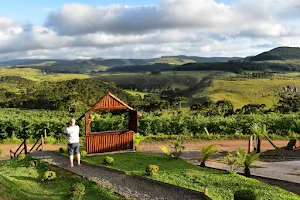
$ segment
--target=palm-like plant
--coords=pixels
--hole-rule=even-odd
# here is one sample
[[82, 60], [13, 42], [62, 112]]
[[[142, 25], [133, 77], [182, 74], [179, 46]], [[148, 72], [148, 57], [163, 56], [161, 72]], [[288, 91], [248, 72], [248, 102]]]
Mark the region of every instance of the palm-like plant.
[[238, 168], [240, 165], [239, 159], [238, 158], [235, 154], [229, 153], [225, 158], [224, 156], [224, 160], [229, 167], [228, 171], [230, 174], [235, 173]]
[[162, 145], [158, 147], [160, 147], [160, 148], [166, 155], [171, 156], [171, 154], [167, 148], [166, 146]]
[[260, 154], [247, 154], [247, 155], [244, 161], [244, 174], [246, 177], [250, 177], [251, 176], [250, 167], [254, 162], [259, 160], [259, 158]]
[[211, 155], [212, 155], [217, 152], [216, 145], [208, 145], [210, 146], [205, 146], [201, 147], [201, 162], [200, 166], [203, 167], [205, 167], [205, 163]]
[[241, 149], [238, 149], [237, 154], [238, 159], [240, 164], [244, 166], [244, 174], [246, 177], [250, 177], [251, 176], [250, 169], [251, 165], [256, 161], [260, 159], [259, 158], [260, 154], [250, 153], [252, 154], [247, 154], [247, 152]]

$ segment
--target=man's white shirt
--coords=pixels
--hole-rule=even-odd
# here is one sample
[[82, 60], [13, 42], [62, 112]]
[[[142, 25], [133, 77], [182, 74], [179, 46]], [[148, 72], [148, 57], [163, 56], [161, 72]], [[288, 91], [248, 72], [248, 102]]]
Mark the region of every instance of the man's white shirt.
[[65, 129], [64, 132], [64, 133], [68, 135], [68, 143], [79, 143], [79, 126], [77, 125], [73, 126], [71, 126]]

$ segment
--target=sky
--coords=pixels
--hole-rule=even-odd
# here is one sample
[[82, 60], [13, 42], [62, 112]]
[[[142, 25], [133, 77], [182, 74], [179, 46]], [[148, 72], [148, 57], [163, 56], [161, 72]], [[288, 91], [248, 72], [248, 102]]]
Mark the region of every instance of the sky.
[[294, 0], [150, 0], [74, 0], [0, 0], [0, 60], [19, 59], [23, 58], [42, 59], [55, 58], [59, 59], [98, 58], [151, 58], [172, 55], [185, 55], [209, 57], [213, 56], [224, 57], [242, 57], [251, 56], [281, 46], [289, 46], [300, 47], [300, 25], [299, 21], [300, 15], [300, 0]]

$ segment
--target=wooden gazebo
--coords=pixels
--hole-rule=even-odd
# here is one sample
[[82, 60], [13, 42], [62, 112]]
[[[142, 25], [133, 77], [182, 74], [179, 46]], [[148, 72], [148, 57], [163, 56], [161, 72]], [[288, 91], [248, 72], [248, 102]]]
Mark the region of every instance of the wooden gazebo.
[[[134, 133], [138, 131], [138, 117], [140, 114], [111, 93], [108, 93], [87, 111], [82, 117], [85, 117], [85, 123], [86, 145], [86, 150], [88, 154], [95, 153], [109, 152], [116, 151], [129, 150], [134, 148], [133, 140], [134, 136]], [[129, 116], [128, 129], [124, 130], [111, 130], [103, 132], [92, 132], [91, 129], [91, 119], [90, 121], [91, 112], [96, 111], [100, 111], [103, 110], [129, 110]]]

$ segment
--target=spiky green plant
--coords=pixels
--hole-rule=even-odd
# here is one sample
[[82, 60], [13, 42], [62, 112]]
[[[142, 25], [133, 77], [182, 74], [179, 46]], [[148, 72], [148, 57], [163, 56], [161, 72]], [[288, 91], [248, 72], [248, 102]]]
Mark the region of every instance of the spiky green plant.
[[171, 155], [169, 151], [166, 146], [162, 145], [160, 146], [159, 146], [162, 151], [168, 156], [172, 156]]
[[224, 160], [228, 166], [229, 166], [228, 171], [230, 174], [235, 173], [238, 168], [240, 165], [240, 161], [238, 157], [234, 154], [231, 153], [229, 154], [228, 155], [224, 157]]
[[254, 162], [259, 160], [259, 158], [260, 154], [247, 154], [247, 155], [244, 161], [244, 165], [245, 169], [244, 170], [244, 174], [246, 177], [250, 177], [251, 176], [250, 167]]
[[201, 162], [200, 166], [203, 167], [205, 167], [205, 163], [208, 159], [210, 157], [215, 153], [217, 152], [216, 145], [208, 145], [210, 146], [205, 146], [201, 147]]
[[256, 161], [260, 159], [259, 158], [260, 154], [253, 153], [249, 154], [245, 151], [241, 149], [238, 149], [237, 154], [238, 159], [240, 164], [244, 166], [244, 174], [246, 177], [250, 177], [251, 176], [250, 169], [251, 165]]
[[185, 140], [181, 138], [183, 137], [178, 137], [178, 138], [173, 140], [172, 142], [172, 146], [171, 146], [173, 149], [171, 153], [171, 157], [176, 158], [174, 159], [178, 159], [182, 153], [185, 148], [185, 146], [183, 145], [185, 141], [183, 141]]

